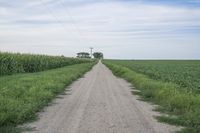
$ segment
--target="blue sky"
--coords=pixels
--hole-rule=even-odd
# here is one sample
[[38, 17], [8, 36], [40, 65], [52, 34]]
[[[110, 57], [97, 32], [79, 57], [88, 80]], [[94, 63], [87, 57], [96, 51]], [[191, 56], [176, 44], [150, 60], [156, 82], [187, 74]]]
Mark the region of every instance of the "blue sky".
[[0, 51], [4, 51], [30, 53], [57, 55], [63, 55], [73, 57], [78, 51], [89, 51], [89, 47], [93, 46], [95, 51], [102, 51], [106, 58], [133, 59], [200, 59], [200, 0], [36, 0], [32, 1], [22, 0], [6, 0], [0, 0]]

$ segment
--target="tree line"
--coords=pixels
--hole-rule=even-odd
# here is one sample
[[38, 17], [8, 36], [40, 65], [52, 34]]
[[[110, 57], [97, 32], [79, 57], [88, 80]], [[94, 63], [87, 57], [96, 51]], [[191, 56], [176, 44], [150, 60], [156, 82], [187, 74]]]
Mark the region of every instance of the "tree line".
[[[86, 52], [81, 52], [77, 53], [77, 58], [92, 58], [90, 54]], [[95, 59], [103, 59], [104, 55], [103, 57], [103, 53], [99, 52], [95, 52], [92, 54]]]

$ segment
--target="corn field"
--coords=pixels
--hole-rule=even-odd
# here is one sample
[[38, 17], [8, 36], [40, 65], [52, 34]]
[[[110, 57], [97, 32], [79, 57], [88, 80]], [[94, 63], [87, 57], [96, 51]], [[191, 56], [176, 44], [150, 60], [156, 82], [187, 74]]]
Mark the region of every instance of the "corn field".
[[0, 52], [0, 76], [3, 75], [7, 75], [19, 73], [32, 72], [36, 72], [50, 69], [57, 68], [65, 66], [70, 65], [81, 63], [89, 62], [91, 60], [81, 59], [71, 58], [67, 58], [63, 56], [53, 56], [41, 55], [23, 54], [15, 53], [17, 54]]

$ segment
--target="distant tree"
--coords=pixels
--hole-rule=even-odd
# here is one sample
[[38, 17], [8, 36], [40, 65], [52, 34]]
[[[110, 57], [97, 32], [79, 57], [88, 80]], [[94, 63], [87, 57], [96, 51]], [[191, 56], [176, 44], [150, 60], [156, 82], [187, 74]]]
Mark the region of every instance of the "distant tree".
[[77, 52], [77, 57], [80, 58], [91, 58], [89, 53], [85, 52], [79, 52], [78, 54]]
[[94, 58], [99, 59], [103, 59], [103, 53], [99, 52], [94, 52], [96, 53], [93, 53]]

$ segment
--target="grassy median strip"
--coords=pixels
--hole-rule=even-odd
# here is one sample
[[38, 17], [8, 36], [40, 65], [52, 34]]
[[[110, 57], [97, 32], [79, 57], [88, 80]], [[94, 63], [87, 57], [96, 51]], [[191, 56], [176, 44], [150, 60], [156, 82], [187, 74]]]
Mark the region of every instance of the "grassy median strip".
[[166, 113], [170, 115], [158, 117], [158, 121], [159, 120], [163, 122], [167, 122], [171, 124], [184, 126], [185, 128], [181, 131], [179, 132], [184, 133], [199, 133], [200, 131], [200, 95], [197, 93], [191, 92], [189, 93], [186, 88], [181, 90], [179, 85], [173, 83], [169, 83], [161, 81], [151, 79], [147, 76], [142, 74], [140, 74], [126, 67], [112, 63], [108, 61], [104, 61], [104, 65], [105, 63], [112, 71], [115, 75], [121, 77], [125, 79], [134, 85], [134, 87], [135, 87], [141, 91], [137, 94], [139, 94], [146, 100], [153, 102], [161, 106], [156, 110], [158, 110]]
[[0, 77], [0, 132], [13, 132], [13, 131], [17, 132], [17, 128], [13, 128], [18, 124], [20, 124], [28, 120], [32, 120], [32, 119], [36, 118], [36, 114], [41, 108], [45, 106], [59, 93], [63, 92], [66, 86], [67, 86], [75, 80], [82, 76], [86, 72], [90, 70], [94, 64], [94, 63], [86, 63], [68, 66], [61, 68], [35, 73], [20, 74]]

